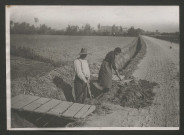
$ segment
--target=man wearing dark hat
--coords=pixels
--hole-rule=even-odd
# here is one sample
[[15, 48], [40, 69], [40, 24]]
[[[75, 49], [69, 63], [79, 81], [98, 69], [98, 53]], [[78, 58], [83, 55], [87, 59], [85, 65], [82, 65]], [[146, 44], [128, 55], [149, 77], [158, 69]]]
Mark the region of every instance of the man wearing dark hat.
[[87, 96], [87, 83], [89, 83], [90, 77], [90, 73], [88, 61], [86, 59], [88, 52], [87, 54], [87, 50], [86, 48], [82, 48], [80, 54], [79, 52], [80, 57], [75, 60], [74, 61], [75, 78], [74, 81], [74, 88], [76, 100], [76, 102], [80, 103], [84, 103], [85, 100]]
[[120, 75], [119, 77], [119, 72], [117, 70], [115, 62], [115, 55], [117, 55], [121, 53], [121, 48], [118, 47], [113, 50], [115, 51], [110, 51], [109, 54], [108, 52], [105, 58], [102, 63], [99, 73], [98, 80], [99, 84], [105, 89], [103, 89], [105, 93], [106, 92], [109, 91], [112, 86], [112, 69], [114, 69], [116, 73], [116, 74], [121, 81]]

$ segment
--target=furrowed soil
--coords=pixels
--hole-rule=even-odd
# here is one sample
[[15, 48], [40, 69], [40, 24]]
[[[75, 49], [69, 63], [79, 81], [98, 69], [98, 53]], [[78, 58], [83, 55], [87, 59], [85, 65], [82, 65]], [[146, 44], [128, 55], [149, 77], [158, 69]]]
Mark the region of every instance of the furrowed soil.
[[22, 47], [30, 48], [34, 50], [35, 52], [36, 53], [45, 58], [48, 58], [57, 62], [69, 62], [67, 61], [73, 62], [73, 61], [78, 55], [79, 51], [80, 53], [80, 49], [84, 47], [87, 48], [89, 53], [88, 57], [89, 63], [99, 63], [103, 60], [106, 53], [112, 50], [116, 47], [120, 47], [123, 48], [129, 45], [133, 41], [138, 38], [134, 37], [128, 37], [98, 36], [74, 36], [54, 35], [22, 35], [12, 34], [10, 38], [11, 38], [11, 46]]

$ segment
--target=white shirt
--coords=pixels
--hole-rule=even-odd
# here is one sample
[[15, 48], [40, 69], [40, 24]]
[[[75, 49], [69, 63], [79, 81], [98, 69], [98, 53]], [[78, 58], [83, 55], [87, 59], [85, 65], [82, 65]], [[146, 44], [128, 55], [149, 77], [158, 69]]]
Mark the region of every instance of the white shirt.
[[87, 60], [80, 59], [76, 59], [75, 61], [74, 59], [74, 65], [75, 75], [76, 75], [82, 80], [86, 83], [87, 83], [87, 81], [86, 77], [90, 79], [90, 74], [89, 65], [87, 61]]

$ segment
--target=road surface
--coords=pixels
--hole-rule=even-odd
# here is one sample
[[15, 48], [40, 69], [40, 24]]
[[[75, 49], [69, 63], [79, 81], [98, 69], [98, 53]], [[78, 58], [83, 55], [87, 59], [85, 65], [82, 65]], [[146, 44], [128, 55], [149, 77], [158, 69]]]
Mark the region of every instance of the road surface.
[[[145, 42], [147, 46], [147, 52], [145, 57], [138, 66], [138, 70], [135, 71], [133, 75], [138, 78], [158, 83], [159, 87], [155, 88], [154, 91], [156, 93], [153, 105], [151, 106], [150, 107], [150, 112], [149, 114], [144, 121], [143, 126], [153, 126], [172, 127], [179, 126], [179, 46], [178, 44], [174, 44], [169, 42], [157, 39], [148, 37], [142, 37]], [[169, 47], [171, 46], [172, 48]]]
[[[116, 105], [110, 107], [113, 108], [113, 112], [109, 114], [105, 114], [100, 116], [95, 115], [86, 120], [84, 126], [87, 127], [146, 127], [179, 127], [179, 45], [162, 40], [157, 39], [149, 37], [143, 36], [142, 38], [146, 44], [147, 48], [147, 51], [144, 58], [140, 62], [138, 65], [138, 69], [133, 73], [133, 76], [138, 79], [148, 80], [149, 81], [159, 83], [154, 89], [155, 95], [154, 100], [152, 105], [146, 108], [140, 109], [127, 108]], [[172, 46], [172, 48], [169, 47]]]

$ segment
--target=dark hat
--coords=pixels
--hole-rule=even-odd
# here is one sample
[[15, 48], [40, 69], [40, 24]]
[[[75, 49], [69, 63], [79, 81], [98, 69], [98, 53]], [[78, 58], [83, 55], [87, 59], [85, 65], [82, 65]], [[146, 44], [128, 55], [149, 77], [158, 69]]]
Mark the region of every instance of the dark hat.
[[82, 48], [80, 53], [78, 54], [80, 55], [84, 54], [88, 54], [87, 51], [87, 49], [86, 48]]

